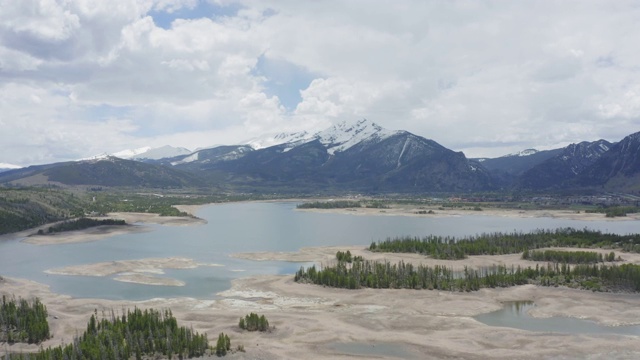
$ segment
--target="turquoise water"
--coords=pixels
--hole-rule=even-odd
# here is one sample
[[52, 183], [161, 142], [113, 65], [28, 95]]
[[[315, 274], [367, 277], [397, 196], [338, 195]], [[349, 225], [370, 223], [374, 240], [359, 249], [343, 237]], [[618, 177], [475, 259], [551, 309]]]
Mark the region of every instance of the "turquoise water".
[[631, 335], [636, 336], [640, 335], [640, 326], [604, 326], [592, 321], [574, 318], [564, 317], [537, 318], [531, 317], [527, 312], [536, 305], [532, 302], [527, 301], [525, 302], [511, 302], [505, 303], [503, 309], [497, 311], [476, 316], [475, 319], [487, 325], [499, 327], [507, 327], [530, 331], [541, 332], [567, 333], [572, 334], [612, 334]]
[[[22, 243], [19, 239], [0, 242], [0, 275], [30, 279], [50, 285], [53, 291], [81, 298], [91, 297], [135, 300], [165, 297], [185, 296], [205, 299], [214, 297], [217, 292], [228, 289], [233, 278], [264, 274], [293, 274], [302, 264], [286, 262], [261, 262], [231, 258], [230, 254], [241, 252], [270, 251], [292, 251], [311, 246], [354, 245], [368, 246], [372, 242], [399, 235], [423, 236], [431, 234], [460, 236], [499, 231], [508, 232], [562, 227], [587, 228], [623, 234], [637, 232], [637, 221], [597, 222], [576, 221], [546, 218], [513, 218], [476, 215], [444, 218], [393, 216], [368, 216], [295, 211], [296, 202], [273, 203], [237, 203], [205, 206], [196, 214], [209, 222], [205, 225], [187, 226], [169, 226], [151, 225], [152, 231], [114, 236], [98, 241], [86, 243], [39, 246]], [[187, 286], [181, 287], [140, 285], [114, 281], [110, 278], [52, 275], [43, 272], [48, 269], [107, 261], [139, 259], [170, 256], [191, 258], [198, 262], [222, 264], [222, 267], [201, 267], [194, 269], [166, 270], [166, 276], [184, 281]]]

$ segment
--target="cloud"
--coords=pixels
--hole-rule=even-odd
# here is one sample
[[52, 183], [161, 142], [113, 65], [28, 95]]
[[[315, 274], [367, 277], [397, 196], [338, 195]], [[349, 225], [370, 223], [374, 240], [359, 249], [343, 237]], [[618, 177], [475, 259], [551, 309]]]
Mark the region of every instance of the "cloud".
[[[341, 120], [365, 117], [391, 129], [404, 129], [435, 140], [452, 149], [465, 151], [469, 156], [496, 156], [532, 147], [543, 149], [564, 146], [571, 142], [603, 138], [615, 141], [638, 129], [640, 113], [640, 50], [635, 46], [640, 10], [633, 1], [603, 2], [424, 1], [414, 0], [383, 1], [205, 0], [115, 0], [107, 2], [80, 0], [0, 0], [0, 113], [1, 162], [22, 164], [72, 159], [130, 147], [168, 144], [190, 148], [236, 142], [265, 132], [315, 130]], [[97, 129], [103, 136], [92, 137]]]

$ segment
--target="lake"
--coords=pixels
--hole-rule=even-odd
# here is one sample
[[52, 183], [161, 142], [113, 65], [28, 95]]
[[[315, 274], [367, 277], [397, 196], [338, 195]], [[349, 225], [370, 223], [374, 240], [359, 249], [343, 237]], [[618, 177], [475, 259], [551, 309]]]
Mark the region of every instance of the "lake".
[[[262, 262], [231, 258], [231, 254], [241, 252], [272, 251], [293, 251], [312, 246], [359, 245], [368, 246], [371, 242], [400, 235], [423, 236], [431, 234], [461, 236], [492, 232], [532, 231], [538, 229], [554, 229], [560, 227], [586, 228], [622, 234], [638, 232], [637, 221], [581, 221], [545, 218], [517, 218], [477, 215], [450, 217], [372, 216], [295, 211], [296, 202], [246, 202], [204, 206], [196, 214], [209, 222], [205, 225], [187, 226], [170, 226], [150, 225], [152, 231], [114, 236], [95, 242], [41, 246], [23, 243], [17, 239], [0, 242], [0, 275], [25, 278], [50, 285], [52, 291], [81, 298], [96, 298], [138, 300], [160, 297], [190, 297], [204, 299], [215, 298], [215, 294], [229, 288], [234, 278], [263, 274], [292, 274], [304, 264], [287, 262]], [[165, 271], [166, 276], [186, 282], [184, 287], [140, 285], [115, 281], [110, 277], [67, 276], [45, 274], [47, 269], [109, 261], [164, 257], [171, 256], [191, 258], [198, 262], [220, 264], [225, 266]]]

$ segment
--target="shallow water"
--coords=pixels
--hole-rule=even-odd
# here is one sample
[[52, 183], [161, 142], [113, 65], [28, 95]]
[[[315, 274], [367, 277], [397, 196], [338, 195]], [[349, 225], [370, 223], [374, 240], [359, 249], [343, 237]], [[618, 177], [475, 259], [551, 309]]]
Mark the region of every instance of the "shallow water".
[[[595, 222], [542, 218], [516, 218], [476, 215], [453, 217], [372, 216], [295, 211], [296, 202], [254, 203], [249, 202], [204, 206], [196, 214], [209, 222], [205, 225], [185, 226], [171, 226], [149, 225], [153, 231], [113, 236], [96, 242], [42, 246], [21, 243], [19, 239], [0, 242], [0, 274], [29, 279], [50, 285], [54, 292], [85, 298], [89, 297], [138, 300], [159, 297], [175, 297], [180, 296], [210, 299], [218, 292], [228, 289], [233, 279], [261, 274], [292, 274], [304, 264], [278, 261], [254, 261], [232, 258], [230, 254], [241, 252], [272, 251], [295, 251], [303, 247], [316, 246], [355, 245], [367, 246], [372, 242], [395, 236], [408, 235], [412, 236], [439, 235], [464, 236], [497, 231], [507, 232], [564, 227], [587, 228], [624, 234], [637, 231], [637, 221], [599, 221]], [[164, 275], [185, 282], [186, 286], [181, 287], [144, 285], [118, 282], [109, 277], [95, 277], [52, 275], [43, 272], [47, 269], [109, 261], [139, 259], [170, 256], [191, 258], [200, 263], [212, 263], [225, 265], [220, 267], [199, 267], [194, 269], [166, 270]]]
[[526, 301], [506, 302], [503, 308], [497, 311], [476, 316], [475, 319], [489, 326], [503, 327], [507, 327], [536, 332], [547, 332], [577, 334], [611, 334], [632, 335], [636, 336], [640, 335], [640, 326], [604, 326], [592, 321], [574, 318], [564, 317], [534, 318], [528, 314], [529, 310], [536, 306], [533, 302]]

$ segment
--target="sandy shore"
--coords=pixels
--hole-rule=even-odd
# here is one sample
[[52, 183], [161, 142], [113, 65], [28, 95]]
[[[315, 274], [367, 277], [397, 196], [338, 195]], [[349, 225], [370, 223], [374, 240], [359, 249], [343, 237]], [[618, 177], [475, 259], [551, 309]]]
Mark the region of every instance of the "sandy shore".
[[116, 212], [107, 214], [107, 216], [99, 217], [94, 218], [99, 220], [112, 219], [125, 220], [127, 225], [119, 226], [113, 225], [99, 226], [81, 230], [71, 231], [48, 235], [37, 235], [37, 231], [41, 229], [46, 232], [50, 224], [20, 232], [6, 235], [0, 238], [0, 240], [4, 239], [24, 237], [23, 242], [38, 245], [47, 245], [64, 244], [97, 241], [108, 237], [130, 233], [150, 231], [150, 228], [144, 224], [155, 224], [167, 226], [186, 226], [191, 225], [206, 224], [205, 220], [200, 218], [192, 217], [161, 216], [157, 214], [141, 213]]
[[179, 257], [171, 257], [167, 258], [153, 258], [134, 260], [128, 260], [104, 262], [83, 265], [71, 266], [60, 268], [46, 270], [45, 273], [59, 275], [82, 276], [95, 276], [102, 277], [106, 276], [117, 275], [114, 280], [118, 281], [150, 285], [179, 286], [185, 286], [184, 282], [175, 279], [155, 276], [164, 274], [164, 269], [188, 269], [203, 266], [223, 266], [216, 264], [206, 264], [198, 263], [191, 259]]
[[[221, 330], [230, 335], [233, 347], [243, 344], [247, 352], [228, 355], [232, 359], [353, 359], [354, 355], [346, 354], [339, 346], [345, 343], [374, 348], [391, 347], [393, 351], [385, 356], [364, 355], [359, 358], [395, 358], [522, 359], [569, 358], [581, 359], [607, 358], [634, 359], [640, 357], [640, 344], [638, 337], [617, 335], [575, 335], [527, 331], [483, 325], [472, 316], [501, 309], [503, 302], [526, 300], [534, 301], [536, 305], [529, 313], [535, 317], [566, 316], [592, 320], [605, 325], [640, 324], [640, 295], [599, 293], [563, 288], [549, 288], [530, 285], [501, 289], [488, 289], [467, 293], [420, 290], [343, 290], [293, 282], [292, 276], [262, 276], [234, 280], [231, 289], [220, 293], [216, 299], [202, 300], [188, 298], [170, 299], [156, 299], [140, 302], [91, 299], [75, 299], [53, 293], [44, 285], [25, 280], [7, 279], [0, 283], [0, 293], [26, 297], [39, 296], [49, 309], [54, 338], [46, 342], [45, 346], [69, 342], [75, 334], [83, 330], [91, 313], [134, 307], [170, 308], [182, 324], [208, 334], [212, 343]], [[306, 248], [297, 253], [260, 253], [236, 255], [245, 258], [323, 262], [331, 261], [337, 250], [349, 250], [356, 255], [434, 264], [439, 261], [413, 255], [369, 253], [361, 247]], [[143, 277], [156, 271], [158, 267], [195, 265], [188, 259], [147, 259], [140, 263], [92, 266], [93, 272], [106, 274], [125, 268], [143, 270], [134, 274]], [[272, 332], [263, 334], [243, 332], [237, 326], [238, 319], [250, 312], [264, 314], [275, 328]], [[517, 263], [519, 255], [472, 257], [468, 260], [452, 262], [462, 266], [484, 266], [494, 263]], [[627, 262], [640, 262], [640, 255], [620, 253]], [[11, 351], [34, 350], [37, 346], [13, 345]]]
[[[605, 214], [595, 213], [578, 212], [571, 210], [522, 210], [514, 209], [482, 208], [482, 211], [476, 211], [468, 209], [454, 208], [445, 208], [442, 210], [437, 206], [426, 206], [404, 205], [393, 204], [389, 209], [365, 208], [329, 209], [297, 209], [297, 211], [322, 212], [338, 213], [342, 214], [359, 215], [398, 216], [433, 217], [470, 216], [496, 216], [503, 217], [536, 218], [545, 217], [574, 220], [593, 221], [636, 221], [640, 220], [640, 213], [633, 214], [629, 214], [625, 217], [606, 218]], [[417, 214], [421, 211], [432, 211], [434, 214]]]

